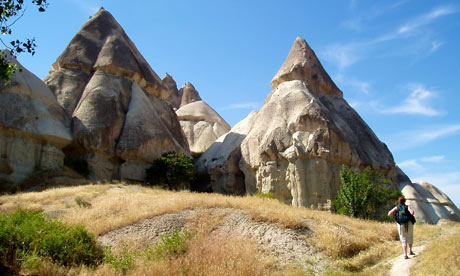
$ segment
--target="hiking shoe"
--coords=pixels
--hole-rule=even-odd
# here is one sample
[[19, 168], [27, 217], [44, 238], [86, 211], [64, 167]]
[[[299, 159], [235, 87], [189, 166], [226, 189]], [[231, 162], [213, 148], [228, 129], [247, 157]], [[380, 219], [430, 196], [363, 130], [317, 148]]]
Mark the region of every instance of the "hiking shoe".
[[411, 251], [410, 254], [411, 255], [415, 255], [415, 253]]
[[409, 257], [407, 256], [405, 256], [404, 259], [409, 259]]

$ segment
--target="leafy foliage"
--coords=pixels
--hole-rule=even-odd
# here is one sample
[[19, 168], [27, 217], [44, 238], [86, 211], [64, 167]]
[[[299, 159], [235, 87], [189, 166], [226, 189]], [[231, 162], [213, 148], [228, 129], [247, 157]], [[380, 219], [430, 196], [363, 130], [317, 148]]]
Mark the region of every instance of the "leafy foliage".
[[128, 250], [126, 246], [122, 247], [122, 251], [120, 254], [116, 255], [112, 253], [112, 248], [109, 246], [105, 248], [104, 255], [104, 262], [110, 264], [114, 269], [118, 271], [123, 275], [125, 275], [134, 265], [136, 254], [133, 253]]
[[334, 201], [334, 205], [338, 213], [358, 218], [373, 219], [377, 218], [377, 211], [389, 202], [394, 202], [402, 194], [395, 188], [390, 188], [391, 182], [378, 173], [368, 167], [362, 173], [355, 169], [342, 166], [340, 176], [342, 185]]
[[270, 192], [264, 193], [260, 191], [257, 191], [254, 195], [255, 197], [264, 198], [272, 199], [276, 199], [275, 195], [274, 194]]
[[24, 261], [39, 258], [49, 258], [54, 262], [58, 263], [65, 266], [74, 265], [97, 265], [102, 261], [103, 251], [96, 241], [95, 237], [91, 234], [82, 226], [71, 226], [55, 220], [49, 220], [41, 213], [37, 211], [29, 211], [19, 210], [14, 213], [9, 215], [0, 214], [0, 260], [5, 264], [11, 267], [16, 267]]
[[[24, 0], [0, 0], [0, 31], [2, 35], [13, 35], [12, 27], [24, 14], [26, 9], [24, 5]], [[13, 39], [9, 44], [5, 43], [0, 37], [0, 42], [15, 56], [20, 53], [27, 52], [33, 55], [35, 54], [35, 46], [36, 48], [35, 38], [28, 38], [23, 41], [18, 39]], [[3, 80], [4, 85], [9, 84], [11, 80], [11, 77], [18, 69], [15, 64], [8, 62], [5, 54], [0, 54], [0, 79]], [[31, 2], [38, 7], [38, 12], [44, 12], [48, 5], [47, 0], [32, 0]]]
[[176, 229], [172, 234], [166, 234], [161, 237], [161, 241], [156, 245], [156, 247], [151, 250], [149, 250], [146, 254], [147, 259], [152, 259], [152, 257], [160, 260], [166, 258], [184, 254], [187, 252], [189, 246], [188, 242], [192, 237], [190, 233], [185, 228], [182, 232]]
[[88, 201], [80, 196], [76, 196], [78, 197], [74, 197], [76, 198], [74, 199], [77, 204], [80, 208], [88, 208], [92, 206], [92, 204]]
[[169, 152], [163, 154], [161, 158], [154, 160], [152, 166], [146, 170], [146, 181], [148, 185], [159, 185], [161, 186], [166, 185], [170, 190], [189, 189], [195, 177], [194, 160], [183, 153], [178, 154], [175, 152]]

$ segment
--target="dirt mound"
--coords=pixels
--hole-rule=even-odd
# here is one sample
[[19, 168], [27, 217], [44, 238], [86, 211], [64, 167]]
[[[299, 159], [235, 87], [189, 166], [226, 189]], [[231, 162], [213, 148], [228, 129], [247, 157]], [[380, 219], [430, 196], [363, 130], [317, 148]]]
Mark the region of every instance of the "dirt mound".
[[252, 239], [256, 241], [262, 254], [275, 257], [279, 264], [285, 265], [294, 263], [317, 272], [324, 270], [325, 266], [328, 262], [326, 258], [312, 246], [308, 242], [308, 237], [313, 233], [309, 228], [305, 228], [298, 230], [288, 229], [275, 224], [254, 221], [247, 212], [230, 208], [211, 208], [203, 210], [186, 210], [181, 212], [157, 216], [147, 219], [138, 222], [104, 234], [99, 237], [100, 242], [105, 246], [111, 246], [116, 248], [125, 244], [134, 242], [141, 248], [146, 248], [156, 243], [162, 235], [170, 234], [177, 230], [181, 231], [185, 228], [193, 228], [204, 214], [214, 216], [218, 222], [216, 226], [212, 228], [208, 234], [216, 235], [235, 236]]
[[172, 214], [167, 214], [153, 217], [148, 219], [142, 220], [138, 222], [109, 232], [98, 237], [103, 246], [109, 246], [116, 247], [123, 246], [123, 243], [130, 242], [136, 242], [142, 247], [147, 247], [157, 242], [160, 237], [166, 234], [171, 234], [175, 231], [179, 231], [183, 229], [187, 221], [187, 217], [194, 213], [194, 211], [186, 210], [181, 212]]

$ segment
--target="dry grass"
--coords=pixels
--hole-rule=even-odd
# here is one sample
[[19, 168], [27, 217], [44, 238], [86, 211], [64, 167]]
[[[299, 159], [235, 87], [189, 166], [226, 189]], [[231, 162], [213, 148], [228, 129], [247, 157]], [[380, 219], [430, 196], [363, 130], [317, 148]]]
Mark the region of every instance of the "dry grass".
[[[282, 270], [278, 267], [274, 268], [274, 261], [267, 261], [257, 254], [258, 248], [250, 241], [234, 237], [225, 239], [213, 235], [212, 231], [217, 229], [225, 213], [219, 213], [218, 209], [229, 208], [245, 210], [254, 220], [276, 224], [280, 226], [295, 229], [312, 228], [313, 232], [308, 241], [333, 259], [340, 259], [336, 265], [344, 270], [363, 273], [371, 271], [368, 267], [394, 254], [393, 247], [400, 250], [396, 227], [392, 224], [355, 219], [326, 212], [288, 206], [276, 200], [253, 197], [238, 197], [215, 194], [205, 194], [185, 192], [174, 192], [138, 186], [129, 186], [121, 184], [98, 184], [75, 187], [62, 188], [0, 197], [0, 212], [12, 212], [18, 208], [50, 210], [65, 209], [61, 219], [72, 224], [83, 224], [92, 232], [98, 235], [133, 223], [145, 218], [192, 209], [197, 211], [189, 222], [189, 229], [196, 237], [187, 254], [179, 258], [146, 262], [137, 258], [136, 265], [130, 273], [134, 275], [176, 275], [181, 273], [187, 275], [221, 275], [232, 271], [232, 275], [248, 275], [287, 274], [307, 274], [298, 269]], [[68, 275], [112, 275], [116, 272], [111, 265], [103, 265], [92, 271], [83, 269], [67, 271]], [[90, 208], [78, 208], [75, 197], [80, 197], [92, 204]], [[372, 274], [376, 275], [388, 271], [386, 267], [372, 268]], [[130, 251], [137, 251], [146, 249], [137, 247], [135, 242], [130, 242]], [[348, 272], [343, 272], [336, 275], [348, 275]]]
[[205, 276], [232, 275], [274, 275], [280, 272], [274, 270], [274, 266], [262, 259], [258, 254], [257, 246], [250, 240], [234, 237], [211, 236], [206, 238], [195, 241], [191, 243], [190, 248], [186, 255], [176, 258], [167, 259], [160, 261], [154, 261], [143, 263], [139, 263], [128, 275], [201, 275]]
[[446, 226], [442, 228], [438, 227], [442, 234], [431, 243], [420, 255], [416, 264], [411, 271], [411, 275], [422, 276], [437, 276], [435, 275], [444, 276], [456, 276], [460, 275], [460, 226], [457, 222], [457, 224]]
[[55, 188], [41, 192], [32, 192], [0, 196], [0, 211], [6, 213], [11, 213], [18, 209], [42, 210], [46, 211], [69, 208], [77, 206], [77, 204], [74, 200], [74, 198], [79, 196], [90, 201], [106, 192], [106, 191], [113, 186], [99, 184], [95, 185], [89, 185], [61, 188]]

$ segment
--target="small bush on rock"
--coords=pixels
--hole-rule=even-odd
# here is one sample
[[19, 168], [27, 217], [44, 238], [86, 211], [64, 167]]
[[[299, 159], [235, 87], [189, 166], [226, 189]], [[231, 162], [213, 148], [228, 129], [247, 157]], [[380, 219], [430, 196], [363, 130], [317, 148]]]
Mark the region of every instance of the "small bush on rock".
[[146, 183], [153, 186], [157, 185], [160, 186], [164, 186], [171, 190], [190, 189], [190, 186], [195, 177], [194, 160], [183, 153], [178, 154], [175, 152], [169, 152], [163, 154], [161, 158], [154, 160], [152, 166], [146, 170]]
[[22, 262], [26, 262], [38, 258], [50, 259], [54, 262], [64, 266], [83, 265], [95, 266], [102, 261], [103, 253], [102, 249], [96, 241], [95, 237], [82, 226], [71, 226], [56, 220], [48, 220], [41, 212], [19, 210], [10, 215], [0, 214], [0, 261], [7, 266], [17, 268], [21, 266]]

